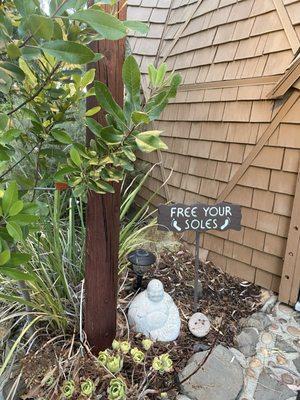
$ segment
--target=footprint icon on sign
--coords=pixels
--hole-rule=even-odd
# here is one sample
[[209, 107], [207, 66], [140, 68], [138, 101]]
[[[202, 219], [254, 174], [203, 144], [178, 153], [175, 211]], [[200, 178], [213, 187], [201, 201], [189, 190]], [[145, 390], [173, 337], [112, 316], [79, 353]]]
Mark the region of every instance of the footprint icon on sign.
[[226, 218], [225, 222], [224, 223], [220, 228], [222, 230], [226, 229], [229, 225], [231, 221], [230, 218]]
[[179, 232], [183, 231], [182, 230], [182, 228], [180, 227], [175, 219], [172, 219], [172, 224], [171, 222], [172, 227], [173, 227]]

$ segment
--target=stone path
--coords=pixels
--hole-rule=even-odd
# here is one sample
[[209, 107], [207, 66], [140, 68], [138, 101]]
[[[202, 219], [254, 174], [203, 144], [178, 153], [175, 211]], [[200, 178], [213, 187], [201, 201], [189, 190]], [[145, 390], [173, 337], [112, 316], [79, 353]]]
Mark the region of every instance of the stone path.
[[[300, 313], [283, 304], [277, 303], [275, 297], [275, 302], [271, 303], [271, 307], [266, 307], [261, 311], [254, 314], [245, 320], [241, 321], [241, 332], [237, 337], [236, 348], [227, 349], [221, 346], [217, 347], [211, 355], [206, 365], [182, 386], [182, 394], [177, 400], [204, 400], [208, 399], [237, 400], [297, 400], [297, 392], [300, 399]], [[193, 366], [197, 357], [203, 358], [206, 352], [202, 352], [194, 355], [180, 375], [182, 377], [189, 375], [190, 370], [196, 370]]]
[[240, 397], [241, 400], [296, 400], [297, 396], [297, 390], [300, 390], [300, 314], [284, 304], [277, 303], [271, 312], [268, 316], [271, 324], [260, 332], [256, 346], [256, 354], [250, 357], [246, 358], [244, 389]]

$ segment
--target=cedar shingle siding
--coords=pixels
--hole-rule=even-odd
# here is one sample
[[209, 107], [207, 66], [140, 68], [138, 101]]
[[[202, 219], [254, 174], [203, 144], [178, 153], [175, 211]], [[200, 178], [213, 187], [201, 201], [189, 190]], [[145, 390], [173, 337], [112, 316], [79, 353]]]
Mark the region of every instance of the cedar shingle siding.
[[[174, 69], [181, 73], [183, 82], [176, 99], [170, 104], [156, 124], [156, 128], [163, 131], [164, 138], [169, 148], [162, 153], [143, 156], [144, 160], [154, 163], [162, 160], [162, 168], [154, 170], [142, 191], [142, 197], [146, 198], [160, 186], [162, 179], [174, 169], [166, 190], [162, 189], [154, 201], [155, 205], [166, 200], [190, 203], [200, 201], [212, 204], [220, 199], [241, 204], [243, 208], [242, 232], [212, 232], [204, 236], [202, 244], [209, 252], [208, 258], [230, 273], [278, 292], [282, 273], [299, 168], [300, 146], [300, 106], [299, 91], [300, 61], [296, 53], [300, 43], [300, 0], [129, 0], [128, 18], [150, 22], [150, 32], [145, 38], [138, 35], [130, 38], [131, 48], [141, 66], [144, 76], [143, 83], [145, 95], [149, 94], [146, 77], [148, 63], [167, 62], [170, 71]], [[285, 297], [288, 290], [283, 287], [283, 297], [285, 301], [295, 300], [295, 278], [290, 277], [294, 286], [293, 297]], [[194, 235], [186, 234], [186, 241], [191, 242]]]

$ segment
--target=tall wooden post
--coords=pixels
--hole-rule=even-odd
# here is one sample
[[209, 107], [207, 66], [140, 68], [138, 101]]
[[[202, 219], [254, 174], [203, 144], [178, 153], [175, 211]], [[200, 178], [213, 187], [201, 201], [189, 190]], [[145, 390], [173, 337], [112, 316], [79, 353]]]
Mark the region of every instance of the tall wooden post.
[[[104, 349], [110, 347], [116, 333], [117, 301], [118, 280], [117, 276], [118, 262], [120, 220], [120, 184], [115, 184], [115, 194], [98, 195], [92, 191], [88, 196], [88, 200], [86, 221], [87, 225], [85, 277], [85, 330], [89, 344], [95, 354]], [[122, 68], [125, 52], [125, 40], [115, 41], [101, 40], [90, 45], [94, 51], [101, 53], [106, 57], [91, 67], [96, 68], [96, 79], [105, 83], [109, 88], [113, 96], [119, 105], [123, 105], [124, 90], [122, 80]], [[119, 19], [126, 19], [126, 0], [118, 2]], [[98, 122], [105, 126], [105, 113], [102, 111], [94, 117]], [[97, 105], [96, 98], [90, 98], [87, 103], [88, 109]], [[87, 131], [87, 142], [92, 138], [91, 132]], [[89, 0], [89, 5], [93, 4], [94, 0]], [[104, 7], [109, 11], [109, 6]]]

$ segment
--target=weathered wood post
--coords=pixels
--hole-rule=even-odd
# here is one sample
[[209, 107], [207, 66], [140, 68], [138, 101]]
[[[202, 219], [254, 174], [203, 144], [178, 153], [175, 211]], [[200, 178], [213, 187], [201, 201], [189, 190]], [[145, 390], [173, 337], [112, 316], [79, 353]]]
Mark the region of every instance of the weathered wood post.
[[[87, 225], [85, 279], [85, 331], [90, 345], [95, 354], [111, 345], [116, 333], [117, 301], [118, 279], [117, 275], [119, 242], [120, 218], [120, 184], [115, 184], [115, 194], [99, 195], [91, 192], [88, 197], [87, 213], [86, 220]], [[104, 54], [105, 58], [91, 67], [96, 68], [96, 79], [105, 83], [109, 88], [113, 96], [119, 105], [123, 105], [124, 90], [122, 80], [122, 66], [125, 54], [125, 40], [115, 41], [101, 40], [90, 45], [94, 51]], [[126, 18], [126, 0], [118, 2], [118, 15], [121, 20]], [[101, 112], [94, 117], [98, 122], [105, 126], [105, 114]], [[96, 98], [90, 98], [87, 103], [88, 109], [97, 105]], [[92, 138], [91, 132], [87, 131], [87, 142]], [[89, 0], [89, 5], [93, 4], [94, 0]], [[104, 7], [109, 11], [109, 6]]]

